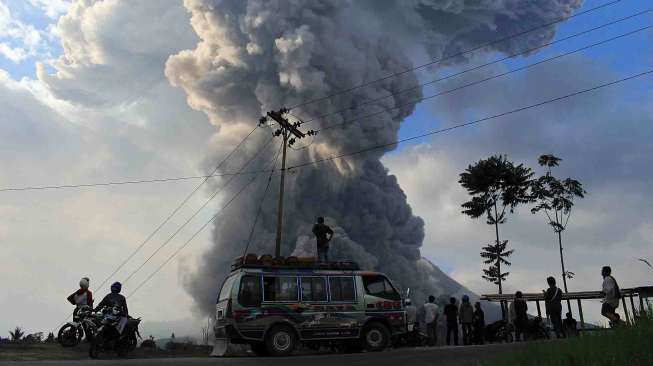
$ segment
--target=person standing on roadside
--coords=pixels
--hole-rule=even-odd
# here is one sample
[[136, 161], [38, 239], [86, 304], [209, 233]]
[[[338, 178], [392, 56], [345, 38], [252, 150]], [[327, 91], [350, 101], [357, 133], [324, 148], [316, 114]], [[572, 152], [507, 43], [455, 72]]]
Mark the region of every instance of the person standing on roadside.
[[546, 313], [549, 317], [554, 329], [557, 339], [565, 336], [563, 327], [562, 326], [562, 315], [561, 317], [562, 309], [562, 291], [556, 285], [556, 281], [554, 277], [548, 277], [547, 281], [549, 288], [544, 292], [544, 296], [546, 308]]
[[313, 226], [312, 231], [316, 238], [317, 250], [317, 255], [319, 263], [324, 263], [328, 262], [328, 257], [329, 243], [332, 238], [334, 233], [332, 229], [324, 223], [324, 217], [318, 217], [316, 221], [318, 222]]
[[456, 305], [456, 298], [452, 297], [450, 299], [450, 303], [445, 306], [444, 311], [446, 318], [447, 323], [446, 327], [447, 329], [446, 344], [450, 346], [452, 333], [454, 340], [454, 345], [458, 346], [458, 308]]
[[432, 295], [430, 295], [426, 304], [424, 304], [425, 324], [427, 329], [428, 343], [429, 346], [435, 346], [437, 343], [437, 323], [439, 312], [438, 306], [435, 302], [435, 297]]
[[474, 333], [474, 344], [483, 344], [484, 340], [485, 326], [484, 313], [481, 307], [481, 303], [476, 301], [475, 306], [473, 321]]
[[469, 345], [472, 341], [472, 327], [474, 312], [474, 310], [471, 304], [467, 295], [463, 295], [461, 303], [459, 310], [459, 318], [461, 326], [462, 326], [463, 342], [464, 345]]
[[611, 273], [611, 268], [608, 266], [604, 266], [601, 273], [603, 278], [602, 291], [604, 297], [602, 303], [601, 314], [610, 320], [612, 326], [620, 324], [621, 321], [619, 315], [615, 312], [619, 305], [620, 295], [620, 290], [618, 285]]
[[514, 316], [513, 323], [515, 327], [515, 340], [518, 341], [525, 340], [526, 340], [526, 329], [528, 326], [528, 317], [527, 313], [528, 309], [526, 301], [525, 302], [523, 298], [523, 294], [521, 291], [517, 291], [513, 302], [514, 312]]

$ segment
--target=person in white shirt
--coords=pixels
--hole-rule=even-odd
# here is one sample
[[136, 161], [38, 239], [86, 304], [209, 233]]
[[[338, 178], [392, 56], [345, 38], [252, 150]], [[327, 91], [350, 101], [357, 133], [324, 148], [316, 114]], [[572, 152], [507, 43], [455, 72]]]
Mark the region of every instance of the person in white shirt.
[[619, 305], [620, 293], [619, 287], [615, 279], [611, 275], [611, 268], [608, 266], [604, 266], [601, 273], [603, 278], [602, 291], [604, 296], [602, 303], [601, 314], [610, 320], [611, 324], [620, 324], [620, 318], [616, 311]]
[[435, 298], [432, 294], [428, 299], [428, 303], [424, 304], [425, 317], [426, 329], [427, 327], [428, 345], [431, 346], [435, 346], [437, 342], [437, 321], [439, 313], [438, 305], [435, 302]]

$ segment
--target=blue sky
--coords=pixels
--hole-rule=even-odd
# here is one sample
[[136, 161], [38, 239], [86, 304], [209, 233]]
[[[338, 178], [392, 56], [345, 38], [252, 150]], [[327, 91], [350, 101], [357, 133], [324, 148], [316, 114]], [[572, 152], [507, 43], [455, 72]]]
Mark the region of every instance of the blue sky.
[[[580, 52], [592, 62], [608, 65], [615, 75], [606, 75], [606, 80], [633, 73], [649, 68], [653, 65], [653, 45], [650, 41], [650, 35], [653, 31], [648, 30]], [[653, 11], [645, 14], [569, 40], [558, 43], [527, 57], [518, 57], [502, 63], [507, 70], [522, 66], [616, 36], [623, 33], [653, 24]], [[555, 39], [560, 39], [630, 15], [642, 11], [653, 8], [644, 1], [622, 1], [615, 4], [571, 19], [560, 26]], [[467, 122], [466, 120], [458, 121], [438, 121], [432, 109], [432, 103], [428, 100], [418, 104], [415, 112], [402, 125], [399, 136], [403, 139], [442, 126]], [[420, 73], [424, 82], [461, 70], [445, 70], [439, 75]], [[597, 7], [608, 2], [604, 0], [587, 0], [581, 10]], [[499, 55], [495, 55], [488, 59], [472, 61], [469, 67], [503, 57]], [[395, 153], [402, 151], [405, 147], [424, 142], [423, 140], [415, 140], [399, 146]], [[437, 84], [424, 89], [424, 96], [432, 95], [437, 88]], [[631, 88], [647, 88], [645, 83], [632, 83]], [[528, 69], [506, 77], [517, 77], [521, 74], [529, 72]], [[552, 60], [553, 65], [557, 62]]]

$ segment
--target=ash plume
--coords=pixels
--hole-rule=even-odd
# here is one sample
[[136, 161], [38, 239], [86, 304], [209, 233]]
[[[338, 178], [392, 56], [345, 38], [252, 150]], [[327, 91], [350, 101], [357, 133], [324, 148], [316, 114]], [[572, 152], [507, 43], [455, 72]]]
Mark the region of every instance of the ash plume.
[[[568, 15], [581, 4], [581, 0], [532, 1], [413, 0], [407, 1], [283, 0], [186, 0], [184, 4], [192, 16], [191, 22], [200, 40], [195, 49], [183, 51], [169, 58], [166, 65], [166, 75], [172, 84], [185, 89], [189, 106], [206, 113], [216, 128], [215, 149], [207, 163], [225, 154], [252, 128], [266, 111], [294, 105], [414, 67], [409, 54], [425, 53], [434, 57], [452, 53]], [[368, 269], [383, 271], [404, 288], [410, 287], [416, 301], [422, 301], [425, 295], [456, 294], [466, 290], [419, 255], [424, 237], [424, 221], [414, 215], [398, 182], [381, 163], [381, 156], [395, 147], [378, 150], [291, 171], [286, 182], [283, 255], [313, 252], [313, 240], [310, 231], [315, 216], [325, 216], [336, 233], [332, 243], [332, 255], [339, 259], [355, 259]], [[185, 286], [201, 312], [212, 315], [217, 292], [233, 258], [242, 254], [266, 181], [262, 176], [216, 221], [212, 235], [214, 245], [203, 255], [196, 268], [180, 271]], [[413, 112], [422, 91], [417, 87], [413, 92], [398, 94], [331, 117], [324, 124], [337, 123], [367, 114], [381, 112], [373, 118], [354, 122], [345, 127], [322, 131], [308, 148], [289, 152], [288, 165], [326, 157], [396, 140], [402, 121]], [[303, 106], [291, 112], [304, 120], [362, 103], [419, 85], [416, 73], [408, 73], [323, 101]], [[263, 207], [253, 241], [248, 252], [271, 253], [274, 247], [278, 177], [274, 177]], [[508, 52], [550, 39], [554, 34], [555, 28], [546, 28], [523, 37], [518, 37], [485, 51]], [[263, 128], [223, 170], [232, 171], [240, 166], [271, 133]], [[224, 198], [233, 195], [249, 177], [235, 179], [225, 191]], [[273, 157], [279, 146], [275, 141], [264, 156]], [[217, 180], [212, 188], [224, 183]], [[465, 62], [460, 58], [448, 62]], [[256, 164], [269, 164], [269, 159]]]

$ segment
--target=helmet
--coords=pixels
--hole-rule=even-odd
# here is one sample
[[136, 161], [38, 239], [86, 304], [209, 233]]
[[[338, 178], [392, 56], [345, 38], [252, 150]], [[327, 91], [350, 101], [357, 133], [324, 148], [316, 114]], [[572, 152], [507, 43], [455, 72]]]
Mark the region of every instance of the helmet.
[[111, 292], [114, 293], [120, 293], [121, 291], [122, 286], [120, 282], [116, 282], [111, 285]]
[[89, 281], [90, 281], [88, 277], [84, 277], [79, 281], [79, 285], [81, 289], [87, 290], [89, 287]]
[[462, 301], [465, 302], [469, 302], [469, 298], [468, 295], [463, 295], [462, 297]]
[[408, 298], [405, 300], [405, 304], [407, 305], [411, 305], [411, 303], [412, 303], [410, 298]]

